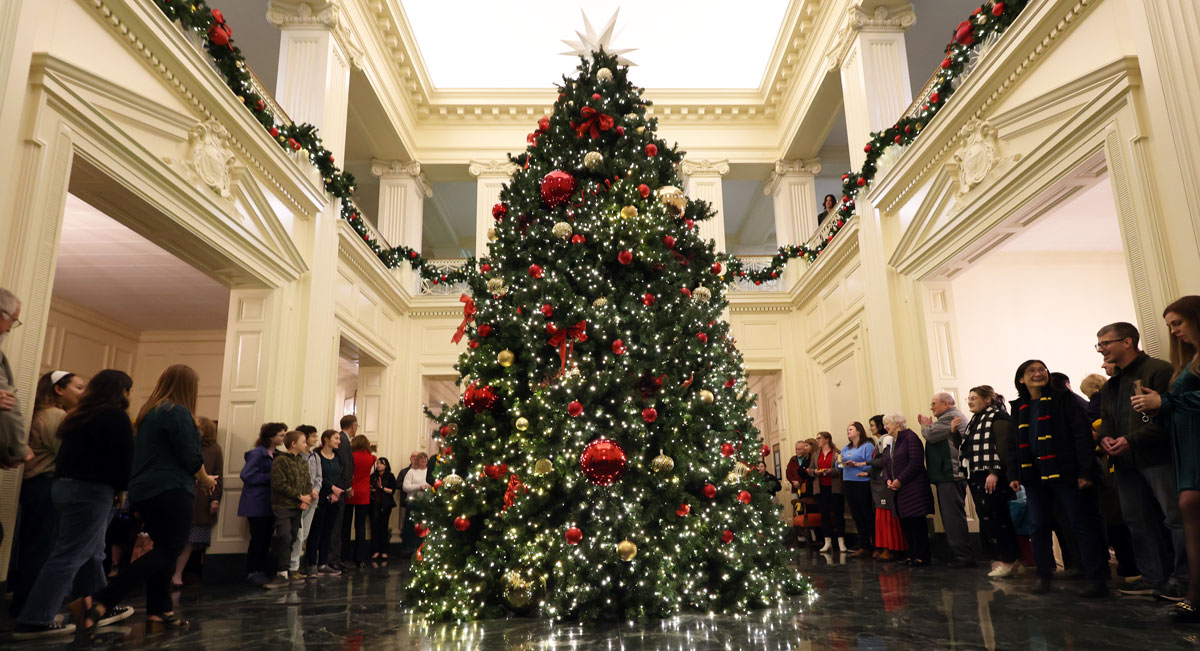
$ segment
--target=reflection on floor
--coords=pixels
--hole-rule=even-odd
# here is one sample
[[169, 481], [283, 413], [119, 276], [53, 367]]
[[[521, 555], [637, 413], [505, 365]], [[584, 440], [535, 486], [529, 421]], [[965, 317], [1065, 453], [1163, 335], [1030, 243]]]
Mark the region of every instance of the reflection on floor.
[[[1165, 622], [1166, 605], [1143, 599], [1117, 598], [1089, 602], [1076, 598], [1077, 583], [1061, 580], [1050, 595], [1038, 597], [1027, 594], [1027, 577], [1002, 582], [986, 579], [987, 567], [954, 571], [940, 566], [919, 569], [819, 555], [801, 555], [797, 564], [816, 584], [819, 595], [814, 599], [798, 598], [745, 617], [686, 615], [666, 621], [581, 626], [526, 619], [493, 620], [462, 625], [424, 625], [411, 615], [402, 601], [404, 575], [396, 567], [361, 570], [348, 576], [293, 585], [292, 589], [272, 592], [238, 586], [196, 586], [181, 592], [179, 610], [193, 623], [187, 631], [148, 630], [141, 611], [121, 627], [102, 630], [94, 648], [324, 648], [453, 650], [466, 649], [671, 649], [675, 650], [742, 649], [784, 650], [841, 648], [898, 649], [1162, 649], [1200, 646], [1200, 628], [1173, 627]], [[5, 639], [0, 644], [7, 649], [64, 647], [67, 639], [50, 642], [17, 644]]]

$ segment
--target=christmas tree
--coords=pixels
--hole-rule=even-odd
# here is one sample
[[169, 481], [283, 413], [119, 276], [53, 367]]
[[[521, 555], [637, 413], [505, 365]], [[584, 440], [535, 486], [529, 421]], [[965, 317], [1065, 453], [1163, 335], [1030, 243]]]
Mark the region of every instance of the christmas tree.
[[632, 85], [617, 57], [600, 50], [582, 58], [575, 78], [565, 78], [551, 116], [541, 118], [523, 153], [510, 159], [518, 168], [494, 208], [490, 252], [471, 281], [459, 335], [469, 339], [457, 367], [465, 387], [461, 401], [434, 414], [447, 449], [429, 479], [434, 489], [412, 501], [422, 543], [414, 561], [410, 591], [419, 609], [432, 617], [461, 620], [526, 611], [553, 618], [640, 618], [670, 615], [684, 609], [739, 611], [764, 606], [806, 586], [786, 565], [785, 530], [768, 487], [751, 467], [768, 453], [748, 414], [755, 398], [747, 393], [744, 367], [722, 315], [730, 274], [711, 242], [699, 239], [695, 224], [714, 215], [711, 205], [684, 197], [677, 168], [684, 154], [657, 137], [656, 119], [647, 119], [643, 90]]

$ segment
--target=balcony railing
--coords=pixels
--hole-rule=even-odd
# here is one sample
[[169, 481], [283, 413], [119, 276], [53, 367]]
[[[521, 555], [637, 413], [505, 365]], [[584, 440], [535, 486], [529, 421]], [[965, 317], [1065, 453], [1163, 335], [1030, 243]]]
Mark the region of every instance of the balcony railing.
[[[782, 278], [775, 278], [758, 284], [746, 278], [739, 278], [733, 284], [732, 291], [751, 292], [775, 292], [784, 290]], [[772, 256], [739, 256], [746, 271], [760, 270], [770, 266]]]
[[[419, 295], [459, 295], [468, 291], [466, 282], [452, 283], [439, 283], [435, 284], [431, 281], [421, 278], [419, 282]], [[430, 267], [436, 270], [447, 270], [459, 268], [466, 264], [467, 259], [435, 259], [429, 261]]]

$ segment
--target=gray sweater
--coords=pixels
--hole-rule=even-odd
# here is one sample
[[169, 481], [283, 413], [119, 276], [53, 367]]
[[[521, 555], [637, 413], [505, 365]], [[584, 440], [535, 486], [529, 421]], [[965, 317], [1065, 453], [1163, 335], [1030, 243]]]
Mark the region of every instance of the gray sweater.
[[[30, 449], [27, 444], [28, 438], [18, 397], [16, 403], [11, 410], [0, 411], [0, 463], [10, 465], [18, 463], [28, 456]], [[15, 378], [6, 356], [0, 350], [0, 390], [16, 393]]]

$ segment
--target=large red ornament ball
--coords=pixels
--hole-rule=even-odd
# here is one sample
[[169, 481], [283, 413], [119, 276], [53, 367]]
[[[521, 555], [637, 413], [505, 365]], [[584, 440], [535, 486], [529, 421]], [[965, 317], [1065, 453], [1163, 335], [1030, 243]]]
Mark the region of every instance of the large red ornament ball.
[[648, 307], [654, 304], [655, 300], [655, 295], [651, 293], [645, 293], [642, 298], [643, 305]]
[[459, 516], [453, 521], [453, 525], [456, 530], [460, 532], [465, 532], [470, 526], [470, 520], [465, 516]]
[[227, 25], [223, 23], [214, 23], [209, 27], [208, 32], [209, 39], [214, 45], [221, 46], [225, 46], [229, 44], [231, 39], [231, 28]]
[[712, 272], [715, 274], [720, 274], [722, 270], [722, 266], [719, 262], [712, 264]]
[[675, 514], [679, 517], [683, 517], [687, 516], [690, 512], [690, 506], [686, 503], [682, 503], [677, 509]]
[[482, 337], [488, 337], [492, 332], [492, 326], [489, 324], [483, 324], [478, 327], [477, 333]]
[[611, 347], [612, 351], [615, 355], [620, 355], [624, 354], [627, 350], [626, 346], [621, 339], [613, 340]]
[[1004, 3], [998, 2], [993, 6], [992, 11], [993, 15], [997, 17], [1001, 16], [1004, 12], [1006, 7]]
[[764, 443], [761, 447], [761, 456], [766, 457], [771, 455], [771, 450], [770, 446]]
[[580, 416], [583, 412], [583, 405], [578, 401], [572, 401], [567, 408], [568, 414], [572, 417], [576, 417]]
[[580, 457], [581, 470], [587, 479], [598, 486], [610, 486], [622, 477], [626, 468], [627, 459], [624, 450], [614, 441], [610, 439], [600, 438], [594, 440], [585, 447]]
[[734, 538], [734, 533], [730, 530], [727, 529], [723, 531], [721, 538], [722, 543], [727, 544], [731, 543]]
[[650, 194], [650, 187], [646, 184], [639, 184], [637, 189], [643, 198], [647, 198]]
[[576, 180], [571, 174], [560, 170], [549, 172], [542, 180], [540, 191], [542, 199], [549, 207], [553, 208], [566, 202], [575, 190]]
[[856, 183], [859, 187], [863, 187], [865, 186], [867, 182], [865, 178], [863, 177], [859, 177], [856, 182]]
[[502, 463], [497, 465], [484, 465], [484, 474], [490, 479], [500, 479], [508, 473], [508, 467], [506, 463]]
[[498, 221], [507, 215], [508, 210], [507, 206], [503, 203], [496, 203], [492, 209], [492, 215], [494, 219]]
[[650, 143], [645, 147], [645, 152], [648, 157], [652, 157], [656, 156], [658, 152], [658, 148], [654, 143]]
[[571, 236], [571, 244], [583, 244], [586, 240], [584, 236], [577, 233]]
[[541, 307], [541, 312], [545, 318], [550, 318], [553, 316], [553, 307], [549, 304], [543, 304]]
[[748, 505], [751, 501], [751, 495], [749, 491], [741, 490], [738, 496], [738, 500], [744, 504]]
[[725, 457], [731, 457], [735, 452], [735, 447], [730, 443], [726, 442], [721, 445], [721, 454]]
[[955, 41], [961, 45], [965, 46], [969, 46], [975, 43], [973, 33], [973, 26], [971, 20], [964, 20], [957, 26], [955, 36]]
[[631, 251], [627, 250], [622, 250], [618, 255], [618, 260], [621, 264], [626, 265], [630, 264], [633, 260], [633, 255]]
[[419, 523], [414, 526], [414, 531], [418, 537], [423, 538], [427, 536], [430, 530], [428, 526], [423, 523]]
[[529, 275], [534, 278], [538, 279], [542, 278], [543, 274], [543, 268], [539, 265], [535, 264], [531, 264], [528, 270]]
[[690, 289], [686, 287], [682, 287], [681, 289], [680, 287], [680, 293], [685, 297], [691, 298], [692, 294], [692, 293]]
[[708, 337], [706, 333], [701, 332], [697, 334], [697, 338], [703, 343], [707, 343], [708, 339]]
[[652, 407], [648, 407], [642, 410], [642, 414], [643, 420], [647, 423], [652, 423], [656, 421], [658, 414], [657, 410]]
[[669, 235], [665, 235], [663, 238], [663, 243], [669, 248], [674, 248], [676, 240], [673, 236]]
[[702, 488], [702, 493], [706, 498], [711, 499], [715, 498], [717, 494], [717, 490], [715, 486], [711, 484], [707, 484]]
[[583, 538], [583, 533], [578, 527], [571, 527], [566, 530], [564, 537], [567, 543], [573, 545], [579, 544]]

